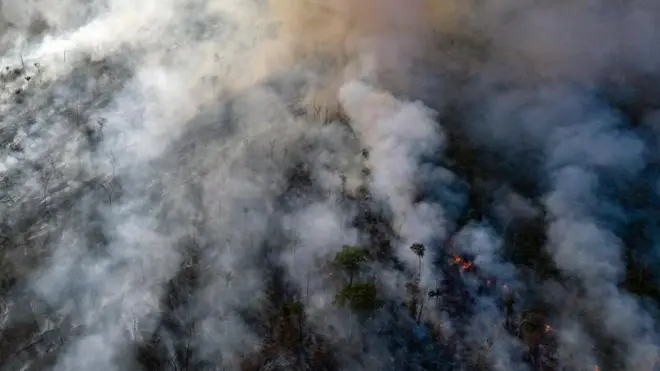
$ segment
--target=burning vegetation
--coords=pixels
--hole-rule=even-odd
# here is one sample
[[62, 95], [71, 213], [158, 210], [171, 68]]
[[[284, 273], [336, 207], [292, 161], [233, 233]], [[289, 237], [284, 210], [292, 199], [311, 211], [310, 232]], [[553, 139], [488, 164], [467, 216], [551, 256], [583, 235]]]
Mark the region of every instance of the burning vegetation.
[[0, 165], [0, 371], [224, 370], [253, 371], [361, 370], [373, 371], [655, 371], [660, 370], [659, 289], [660, 203], [660, 99], [660, 65], [654, 35], [660, 35], [660, 10], [652, 1], [606, 2], [505, 2], [401, 0], [261, 1], [66, 1], [56, 10], [48, 0], [4, 2], [0, 8]]

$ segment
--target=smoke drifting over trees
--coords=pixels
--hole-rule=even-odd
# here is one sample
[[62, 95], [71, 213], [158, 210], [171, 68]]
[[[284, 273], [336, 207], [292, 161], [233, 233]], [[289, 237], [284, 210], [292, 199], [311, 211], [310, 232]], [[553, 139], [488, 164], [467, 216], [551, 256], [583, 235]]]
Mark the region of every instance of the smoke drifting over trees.
[[111, 371], [118, 370], [471, 370], [654, 371], [660, 369], [660, 333], [658, 328], [660, 236], [660, 5], [657, 1], [295, 0], [65, 0], [5, 0], [0, 9], [0, 370]]

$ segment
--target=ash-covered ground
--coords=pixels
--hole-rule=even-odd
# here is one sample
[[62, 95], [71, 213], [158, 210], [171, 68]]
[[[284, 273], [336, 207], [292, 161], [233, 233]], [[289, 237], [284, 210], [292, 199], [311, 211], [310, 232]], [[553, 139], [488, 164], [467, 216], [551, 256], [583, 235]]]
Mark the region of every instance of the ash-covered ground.
[[0, 371], [240, 370], [641, 371], [660, 371], [658, 312], [660, 293], [660, 3], [650, 0], [493, 0], [273, 0], [4, 0], [0, 9]]

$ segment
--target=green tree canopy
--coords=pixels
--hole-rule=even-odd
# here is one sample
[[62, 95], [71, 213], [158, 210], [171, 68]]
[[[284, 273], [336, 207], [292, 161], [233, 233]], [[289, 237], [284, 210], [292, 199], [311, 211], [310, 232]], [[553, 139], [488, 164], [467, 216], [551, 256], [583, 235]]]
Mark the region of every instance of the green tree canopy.
[[354, 311], [368, 312], [372, 311], [380, 307], [381, 302], [377, 297], [377, 289], [373, 283], [357, 283], [350, 286], [346, 286], [335, 296], [335, 303], [341, 306], [349, 305]]
[[358, 271], [367, 260], [369, 256], [369, 252], [367, 248], [358, 246], [351, 246], [345, 245], [335, 256], [334, 260], [334, 264], [352, 274]]

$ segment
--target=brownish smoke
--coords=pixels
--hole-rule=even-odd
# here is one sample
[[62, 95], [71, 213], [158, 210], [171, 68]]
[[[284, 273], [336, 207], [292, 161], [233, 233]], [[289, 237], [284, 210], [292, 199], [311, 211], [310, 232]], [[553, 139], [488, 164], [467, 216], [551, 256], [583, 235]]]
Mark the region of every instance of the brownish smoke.
[[311, 92], [309, 99], [324, 105], [332, 105], [336, 99], [338, 88], [349, 78], [370, 76], [389, 83], [391, 88], [402, 90], [407, 88], [407, 77], [411, 72], [413, 62], [423, 59], [429, 60], [429, 44], [434, 42], [436, 34], [452, 29], [463, 16], [466, 7], [453, 0], [364, 0], [360, 1], [344, 0], [273, 0], [270, 4], [271, 15], [279, 24], [278, 37], [267, 47], [268, 63], [279, 68], [286, 68], [300, 64], [324, 63], [319, 88]]

